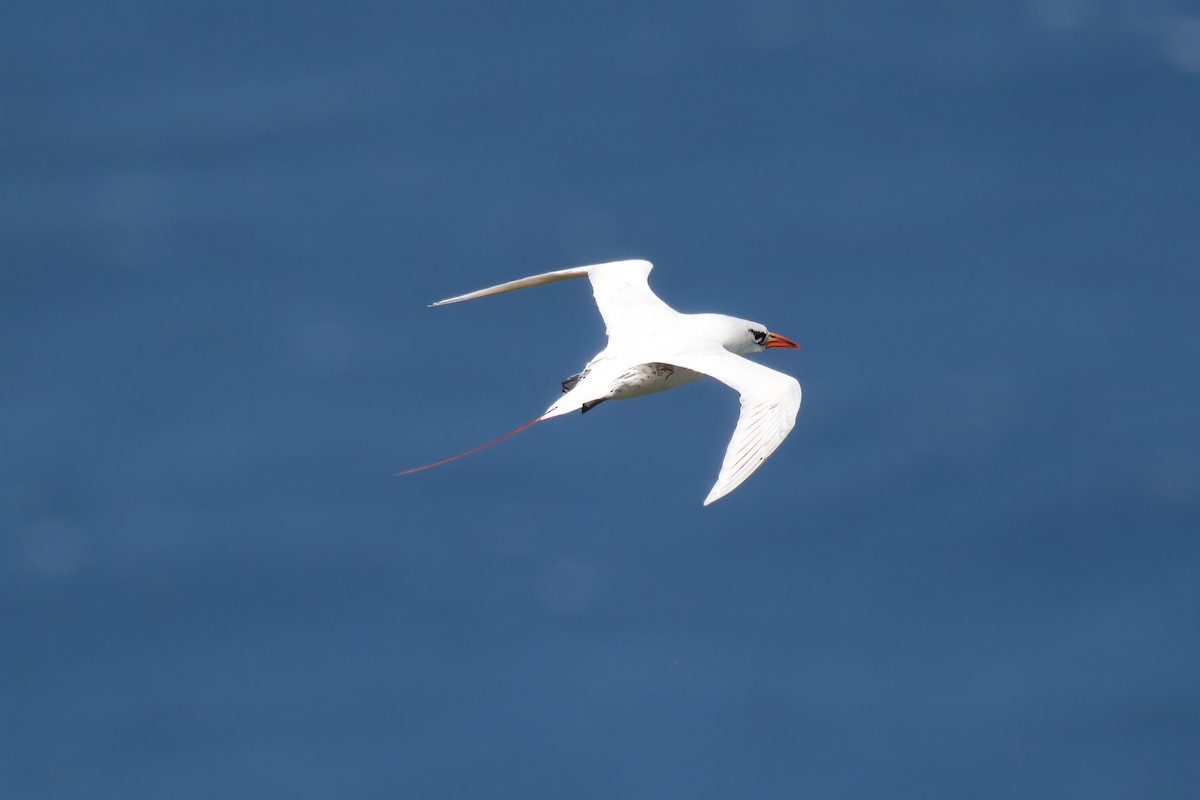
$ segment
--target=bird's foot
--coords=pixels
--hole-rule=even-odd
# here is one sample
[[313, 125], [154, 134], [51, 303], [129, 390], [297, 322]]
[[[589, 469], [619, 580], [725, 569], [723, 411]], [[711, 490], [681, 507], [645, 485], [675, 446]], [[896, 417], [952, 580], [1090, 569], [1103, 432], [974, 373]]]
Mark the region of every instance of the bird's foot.
[[603, 402], [607, 398], [600, 398], [600, 399], [589, 401], [582, 404], [581, 409], [581, 413], [586, 413], [593, 408]]

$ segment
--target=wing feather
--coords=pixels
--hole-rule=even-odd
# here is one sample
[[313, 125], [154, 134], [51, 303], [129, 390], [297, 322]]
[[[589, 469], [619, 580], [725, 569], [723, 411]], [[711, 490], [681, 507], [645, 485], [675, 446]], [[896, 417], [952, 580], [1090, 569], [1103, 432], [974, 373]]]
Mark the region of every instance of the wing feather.
[[515, 280], [472, 292], [434, 302], [429, 307], [434, 307], [456, 303], [543, 284], [587, 276], [589, 267], [575, 267], [546, 273]]
[[794, 378], [756, 363], [718, 347], [691, 351], [660, 360], [710, 375], [739, 392], [741, 409], [738, 422], [725, 454], [719, 475], [704, 503], [709, 505], [738, 487], [776, 450], [793, 428], [801, 402], [801, 387]]
[[609, 338], [621, 337], [646, 315], [672, 310], [649, 289], [648, 276], [653, 264], [643, 260], [626, 260], [559, 270], [516, 280], [435, 302], [430, 306], [441, 306], [563, 280], [586, 277], [590, 279], [596, 304], [605, 323]]

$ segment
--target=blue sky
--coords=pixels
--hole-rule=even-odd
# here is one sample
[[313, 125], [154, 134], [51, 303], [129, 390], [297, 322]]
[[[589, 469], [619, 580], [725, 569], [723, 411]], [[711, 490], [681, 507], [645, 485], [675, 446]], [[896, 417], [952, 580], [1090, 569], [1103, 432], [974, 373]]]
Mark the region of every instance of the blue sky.
[[[408, 796], [657, 797], [1185, 796], [1196, 783], [1200, 448], [1195, 409], [1200, 8], [1193, 3], [1066, 0], [995, 4], [777, 3], [450, 4], [51, 4], [14, 10], [0, 37], [5, 179], [0, 184], [0, 364], [4, 446], [0, 455], [0, 794], [16, 797]], [[429, 301], [549, 269], [636, 256], [656, 263], [650, 284], [675, 308], [755, 318], [804, 345], [761, 357], [805, 386], [797, 428], [761, 471], [717, 505], [701, 508], [737, 416], [736, 396], [712, 381], [538, 425], [470, 459], [400, 479], [391, 473], [477, 445], [537, 415], [604, 341], [587, 285], [571, 282], [435, 310]]]

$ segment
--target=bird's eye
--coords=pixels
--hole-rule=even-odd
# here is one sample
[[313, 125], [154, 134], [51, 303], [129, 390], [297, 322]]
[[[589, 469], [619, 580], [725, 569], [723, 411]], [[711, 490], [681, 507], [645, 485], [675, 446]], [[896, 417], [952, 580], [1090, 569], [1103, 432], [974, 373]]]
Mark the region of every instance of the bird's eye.
[[752, 336], [757, 344], [761, 345], [765, 342], [767, 335], [765, 331], [750, 329]]

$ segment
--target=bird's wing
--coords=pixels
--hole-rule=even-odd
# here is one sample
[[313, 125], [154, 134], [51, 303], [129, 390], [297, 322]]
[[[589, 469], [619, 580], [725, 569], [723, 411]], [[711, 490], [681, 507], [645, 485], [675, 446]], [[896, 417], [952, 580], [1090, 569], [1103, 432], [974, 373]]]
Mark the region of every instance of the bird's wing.
[[524, 278], [436, 302], [431, 306], [439, 306], [563, 280], [586, 277], [590, 278], [596, 303], [603, 318], [610, 338], [619, 336], [643, 317], [654, 312], [670, 311], [669, 307], [651, 291], [647, 282], [652, 263], [642, 260], [628, 260], [565, 269]]
[[722, 382], [739, 392], [741, 409], [738, 422], [726, 452], [718, 479], [704, 502], [707, 506], [732, 491], [750, 476], [781, 444], [793, 427], [801, 402], [801, 388], [796, 379], [729, 352], [720, 347], [688, 350], [669, 357], [658, 355], [655, 359], [706, 374]]

